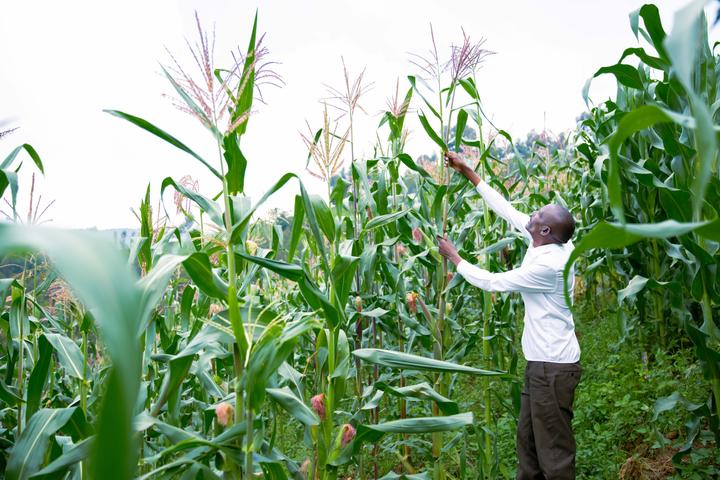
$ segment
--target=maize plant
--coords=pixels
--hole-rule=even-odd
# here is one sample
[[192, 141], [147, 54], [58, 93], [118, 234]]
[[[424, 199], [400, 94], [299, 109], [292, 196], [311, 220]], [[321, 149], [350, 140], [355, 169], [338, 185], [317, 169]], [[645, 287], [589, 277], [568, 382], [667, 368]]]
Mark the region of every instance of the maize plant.
[[[711, 393], [705, 402], [691, 410], [694, 417], [705, 420], [716, 441], [720, 440], [720, 365], [717, 358], [720, 333], [717, 324], [718, 274], [717, 261], [719, 187], [717, 139], [714, 126], [717, 121], [718, 61], [709, 44], [703, 2], [693, 2], [676, 13], [672, 33], [665, 33], [656, 6], [646, 5], [631, 14], [631, 26], [636, 38], [643, 37], [652, 49], [626, 48], [617, 64], [601, 68], [594, 75], [613, 74], [618, 82], [617, 98], [595, 107], [579, 127], [577, 149], [588, 169], [595, 172], [593, 183], [602, 183], [604, 196], [586, 206], [583, 220], [589, 230], [578, 245], [571, 260], [590, 249], [602, 249], [592, 264], [623, 289], [618, 291], [618, 301], [630, 303], [636, 313], [641, 342], [649, 347], [669, 348], [688, 337], [695, 348]], [[695, 421], [687, 433], [689, 442], [675, 456], [676, 463], [689, 452], [700, 429], [701, 421]], [[656, 404], [656, 415], [685, 401], [675, 395]], [[639, 62], [637, 68], [622, 61], [633, 57]], [[589, 80], [585, 89], [586, 99], [590, 84]]]

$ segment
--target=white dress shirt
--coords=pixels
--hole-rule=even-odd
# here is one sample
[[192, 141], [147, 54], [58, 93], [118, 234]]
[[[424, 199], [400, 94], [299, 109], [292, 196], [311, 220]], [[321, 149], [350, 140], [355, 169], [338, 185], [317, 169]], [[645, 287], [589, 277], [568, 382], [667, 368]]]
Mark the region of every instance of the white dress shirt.
[[[487, 291], [510, 292], [520, 292], [525, 305], [524, 328], [522, 339], [522, 347], [524, 355], [528, 361], [539, 361], [561, 363], [573, 363], [579, 361], [580, 349], [575, 333], [573, 317], [565, 301], [563, 290], [563, 271], [568, 258], [574, 247], [571, 240], [564, 244], [549, 244], [536, 247], [532, 247], [532, 237], [525, 227], [529, 220], [529, 216], [518, 211], [499, 193], [483, 181], [479, 182], [477, 190], [490, 208], [507, 221], [522, 234], [530, 244], [520, 267], [503, 273], [493, 273], [472, 265], [464, 260], [459, 263], [457, 270], [469, 283]], [[574, 269], [570, 270], [570, 278], [574, 280]]]

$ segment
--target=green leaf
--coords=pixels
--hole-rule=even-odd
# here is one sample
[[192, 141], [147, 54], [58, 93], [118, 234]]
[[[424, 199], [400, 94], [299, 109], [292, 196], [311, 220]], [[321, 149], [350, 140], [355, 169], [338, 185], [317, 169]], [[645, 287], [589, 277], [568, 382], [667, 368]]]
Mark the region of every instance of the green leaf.
[[258, 412], [261, 408], [265, 398], [267, 385], [271, 378], [292, 353], [298, 341], [308, 332], [317, 328], [321, 325], [316, 318], [306, 317], [287, 324], [283, 322], [275, 322], [265, 329], [261, 338], [253, 347], [246, 378], [247, 385], [246, 390], [251, 408]]
[[346, 305], [352, 285], [354, 275], [359, 261], [359, 257], [344, 255], [339, 254], [335, 256], [332, 272], [333, 285], [335, 290], [335, 294], [337, 298], [337, 305]]
[[2, 169], [0, 172], [0, 196], [3, 195], [8, 186], [12, 187], [11, 188], [11, 206], [14, 213], [15, 210], [16, 202], [17, 198], [18, 186], [18, 177], [16, 172], [8, 169]]
[[456, 133], [455, 137], [454, 148], [455, 152], [459, 152], [462, 145], [462, 136], [464, 132], [467, 122], [468, 116], [467, 112], [462, 108], [458, 113], [456, 123]]
[[432, 478], [430, 472], [424, 472], [416, 474], [398, 474], [392, 471], [389, 472], [378, 480], [431, 480]]
[[398, 397], [407, 398], [411, 398], [428, 399], [436, 402], [444, 415], [452, 415], [460, 413], [457, 403], [441, 395], [432, 388], [428, 383], [424, 382], [419, 384], [396, 388], [384, 382], [376, 382], [375, 388]]
[[295, 196], [294, 207], [293, 222], [291, 234], [291, 240], [288, 249], [288, 262], [292, 262], [294, 258], [300, 239], [303, 229], [304, 209], [302, 197], [298, 195]]
[[612, 74], [616, 77], [617, 82], [630, 88], [641, 90], [643, 89], [643, 84], [637, 69], [629, 65], [619, 63], [615, 65], [603, 67], [596, 71], [594, 75], [587, 80], [582, 90], [582, 96], [587, 106], [588, 105], [589, 99], [589, 90], [593, 79], [604, 74]]
[[376, 216], [374, 217], [366, 223], [363, 229], [366, 232], [380, 227], [396, 221], [401, 218], [408, 214], [409, 210], [405, 209], [397, 212]]
[[140, 265], [145, 271], [149, 271], [152, 266], [152, 243], [153, 233], [152, 210], [150, 202], [150, 183], [148, 183], [145, 196], [140, 205], [139, 209], [141, 226], [140, 230], [141, 242], [138, 246], [138, 251], [137, 258]]
[[229, 195], [236, 195], [244, 192], [244, 181], [247, 164], [247, 160], [244, 156], [240, 148], [239, 139], [235, 134], [228, 134], [223, 139], [223, 155], [228, 166], [226, 177]]
[[434, 180], [430, 174], [424, 169], [418, 166], [414, 161], [407, 153], [402, 153], [395, 157], [407, 167], [413, 171], [421, 175], [424, 179], [432, 184], [435, 184]]
[[706, 189], [712, 174], [713, 167], [717, 159], [717, 141], [713, 119], [706, 103], [694, 90], [693, 79], [693, 72], [700, 63], [698, 56], [702, 48], [706, 48], [707, 38], [704, 8], [706, 2], [702, 0], [695, 0], [675, 13], [672, 32], [665, 40], [664, 44], [671, 59], [673, 68], [678, 78], [690, 97], [690, 102], [696, 125], [695, 140], [698, 157], [695, 162], [695, 174], [692, 185], [694, 218], [699, 219], [700, 210], [703, 203]]
[[358, 349], [351, 352], [357, 357], [367, 362], [386, 367], [407, 370], [419, 370], [439, 372], [448, 372], [465, 373], [479, 375], [504, 375], [504, 372], [485, 370], [420, 356], [404, 353], [378, 349]]
[[614, 75], [619, 83], [630, 88], [641, 90], [643, 89], [643, 83], [636, 68], [625, 64], [618, 64], [610, 66], [603, 67], [596, 71], [594, 77], [604, 74], [610, 74]]
[[329, 207], [321, 197], [316, 195], [309, 195], [308, 197], [314, 213], [318, 226], [332, 244], [335, 238], [335, 221]]
[[38, 358], [32, 371], [29, 380], [26, 395], [26, 402], [25, 417], [27, 423], [40, 407], [43, 393], [49, 376], [49, 368], [52, 357], [52, 347], [44, 335], [39, 337], [38, 342]]
[[472, 425], [474, 420], [471, 412], [448, 416], [427, 417], [403, 419], [371, 425], [358, 425], [355, 439], [342, 450], [335, 450], [330, 454], [329, 465], [341, 465], [348, 462], [354, 454], [358, 452], [364, 442], [374, 443], [378, 441], [387, 433], [407, 434], [441, 432], [457, 430]]
[[386, 310], [382, 308], [377, 307], [373, 309], [368, 311], [364, 311], [360, 312], [361, 315], [367, 317], [374, 318], [378, 318], [388, 313], [388, 310]]
[[142, 317], [142, 297], [137, 285], [137, 277], [125, 257], [112, 240], [98, 232], [69, 232], [61, 230], [24, 227], [15, 225], [0, 225], [0, 254], [33, 250], [44, 253], [71, 287], [76, 295], [86, 306], [98, 324], [102, 340], [112, 360], [112, 368], [105, 381], [105, 393], [99, 412], [97, 441], [91, 461], [92, 476], [96, 478], [125, 480], [130, 477], [135, 468], [137, 456], [136, 441], [132, 433], [131, 421], [136, 402], [140, 380], [140, 350], [137, 335], [139, 325], [144, 321]]
[[185, 330], [187, 330], [190, 324], [191, 315], [192, 309], [192, 304], [194, 300], [197, 290], [191, 285], [187, 285], [183, 290], [181, 301], [180, 318], [181, 316], [181, 327]]
[[330, 276], [330, 271], [329, 264], [323, 238], [321, 232], [320, 222], [317, 217], [315, 208], [309, 195], [299, 177], [300, 189], [304, 207], [306, 219], [314, 238], [316, 246], [319, 251], [320, 262], [327, 276]]
[[476, 86], [472, 78], [467, 78], [465, 79], [459, 79], [459, 83], [472, 99], [478, 102], [480, 101], [480, 97]]
[[83, 356], [77, 344], [69, 338], [59, 334], [47, 333], [45, 337], [55, 350], [59, 360], [69, 375], [79, 379], [83, 379], [84, 363]]
[[[233, 122], [250, 112], [253, 101], [255, 88], [256, 64], [258, 60], [256, 53], [256, 40], [258, 15], [256, 11], [253, 23], [252, 32], [249, 42], [241, 77], [236, 95], [237, 100], [232, 113], [232, 118]], [[248, 121], [248, 117], [236, 127], [235, 132], [240, 136], [246, 132]]]
[[663, 43], [666, 35], [661, 22], [658, 8], [652, 4], [645, 4], [639, 9], [629, 14], [631, 27], [636, 39], [638, 39], [639, 23], [638, 17], [644, 18], [643, 19], [646, 30], [649, 35], [648, 42], [652, 44], [663, 59], [667, 59], [667, 55]]
[[432, 105], [422, 94], [417, 87], [416, 82], [416, 76], [407, 76], [408, 80], [413, 90], [418, 93], [418, 94], [423, 101], [427, 107], [433, 114], [437, 119], [441, 118], [440, 114], [437, 111]]
[[663, 70], [669, 66], [667, 62], [660, 58], [649, 55], [644, 49], [639, 47], [637, 48], [629, 48], [625, 49], [621, 57], [618, 61], [618, 64], [622, 63], [623, 60], [629, 56], [634, 55], [638, 57], [642, 62], [651, 67], [659, 70]]
[[307, 426], [320, 425], [320, 420], [315, 413], [308, 407], [287, 387], [281, 388], [266, 388], [267, 393], [284, 409], [300, 422]]
[[720, 218], [713, 221], [709, 222], [705, 225], [696, 229], [696, 233], [701, 236], [708, 239], [720, 242]]
[[13, 407], [23, 402], [22, 398], [18, 396], [15, 388], [9, 385], [7, 385], [2, 381], [0, 381], [0, 401], [5, 402], [8, 406]]
[[216, 298], [227, 298], [228, 287], [226, 283], [213, 269], [207, 254], [200, 252], [195, 252], [187, 257], [183, 262], [183, 266], [195, 284], [202, 292], [211, 297]]
[[23, 148], [31, 158], [39, 170], [44, 174], [44, 168], [41, 159], [33, 147], [28, 144], [23, 144], [13, 149], [0, 165], [0, 196], [2, 196], [9, 185], [11, 188], [11, 207], [14, 213], [15, 209], [18, 187], [18, 183], [17, 172], [21, 165], [14, 169], [10, 169], [11, 164]]
[[477, 255], [488, 255], [505, 249], [508, 245], [512, 245], [518, 237], [507, 237], [501, 239], [493, 244], [489, 245], [474, 254]]
[[704, 7], [707, 2], [703, 0], [693, 0], [684, 7], [676, 12], [673, 19], [673, 28], [671, 33], [662, 43], [667, 50], [668, 55], [672, 61], [672, 67], [680, 81], [688, 92], [692, 92], [692, 73], [698, 64], [696, 60], [703, 42], [703, 34], [702, 30], [704, 23]]
[[633, 110], [622, 117], [615, 132], [609, 140], [609, 150], [610, 154], [608, 176], [608, 193], [611, 207], [617, 220], [623, 223], [624, 219], [624, 209], [622, 201], [622, 187], [619, 169], [619, 150], [626, 139], [635, 133], [658, 123], [667, 122], [673, 122], [685, 126], [690, 126], [688, 118], [666, 109], [652, 105], [646, 105]]
[[309, 305], [315, 309], [323, 309], [331, 326], [336, 326], [339, 322], [339, 314], [337, 310], [321, 292], [304, 269], [298, 265], [276, 260], [244, 254], [237, 254], [242, 258], [256, 264], [268, 269], [288, 279], [297, 283], [304, 298]]
[[656, 288], [667, 285], [670, 282], [659, 282], [652, 279], [649, 279], [639, 275], [635, 275], [630, 281], [626, 287], [618, 291], [618, 302], [620, 303], [627, 298], [633, 298], [640, 292], [647, 287], [650, 288]]
[[189, 154], [199, 161], [213, 173], [217, 178], [222, 179], [222, 175], [206, 161], [200, 156], [180, 141], [171, 135], [147, 121], [141, 118], [116, 110], [102, 110], [105, 112], [128, 121], [162, 139], [179, 149]]
[[[179, 356], [171, 360], [168, 368], [165, 374], [160, 391], [153, 407], [151, 414], [156, 417], [168, 401], [177, 391], [188, 374], [194, 358], [191, 354], [186, 356]], [[175, 418], [174, 412], [171, 412], [170, 418]]]
[[24, 149], [32, 159], [38, 169], [44, 174], [44, 168], [41, 160], [35, 149], [30, 145], [25, 143], [13, 149], [3, 161], [0, 165], [0, 169], [4, 170], [8, 168], [12, 163], [19, 153]]
[[30, 478], [34, 479], [53, 478], [58, 478], [54, 475], [63, 475], [70, 467], [87, 458], [90, 454], [95, 437], [90, 437], [71, 447], [45, 467], [34, 474]]
[[286, 173], [274, 184], [248, 212], [246, 212], [243, 218], [233, 225], [231, 236], [231, 243], [235, 245], [239, 242], [246, 230], [252, 218], [252, 216], [259, 207], [272, 195], [284, 186], [290, 179], [294, 178], [299, 179], [294, 173]]
[[[400, 105], [401, 111], [397, 112], [386, 111], [383, 116], [377, 128], [381, 127], [385, 122], [389, 123], [390, 130], [390, 134], [388, 138], [391, 141], [401, 139], [403, 134], [403, 128], [406, 115], [409, 109], [408, 108], [411, 102], [414, 89], [412, 86], [408, 90], [402, 104]], [[399, 116], [395, 117], [395, 113], [399, 113]]]
[[653, 416], [652, 421], [656, 421], [663, 412], [675, 410], [679, 404], [688, 410], [696, 410], [703, 405], [690, 402], [683, 397], [677, 390], [668, 396], [660, 398], [656, 400], [653, 409]]
[[443, 152], [449, 150], [446, 144], [430, 125], [427, 119], [423, 113], [419, 111], [418, 117], [425, 131], [432, 140], [440, 147]]
[[312, 147], [314, 147], [308, 149], [308, 153], [307, 155], [305, 168], [307, 169], [309, 165], [312, 155], [313, 148], [317, 146], [319, 140], [323, 131], [322, 127], [316, 131], [316, 132], [313, 138]]
[[78, 442], [95, 434], [92, 425], [87, 420], [83, 411], [81, 408], [75, 408], [74, 412], [71, 416], [69, 420], [63, 428], [63, 433], [70, 436], [74, 442]]
[[697, 154], [695, 161], [695, 173], [691, 187], [693, 195], [693, 211], [695, 220], [699, 220], [702, 206], [704, 202], [708, 185], [713, 174], [713, 167], [717, 164], [718, 154], [718, 146], [712, 117], [706, 105], [697, 95], [691, 92], [691, 103], [694, 116], [696, 121], [695, 138], [695, 142]]
[[160, 194], [162, 195], [164, 191], [168, 186], [172, 186], [176, 190], [184, 196], [188, 198], [198, 205], [210, 218], [217, 226], [221, 227], [225, 225], [222, 212], [218, 204], [198, 193], [188, 189], [181, 185], [176, 183], [175, 180], [170, 177], [166, 177], [162, 182]]
[[156, 401], [151, 414], [156, 417], [160, 412], [163, 406], [168, 403], [168, 410], [170, 410], [173, 418], [177, 417], [176, 413], [173, 409], [173, 405], [177, 406], [178, 395], [178, 391], [190, 371], [195, 355], [203, 349], [217, 347], [220, 342], [227, 341], [228, 337], [233, 340], [233, 336], [225, 333], [212, 325], [207, 325], [196, 335], [195, 335], [181, 351], [168, 359], [169, 366], [166, 372]]
[[369, 425], [360, 425], [361, 430], [367, 429], [374, 432], [387, 433], [413, 434], [422, 433], [442, 432], [456, 430], [473, 424], [473, 414], [470, 412], [454, 415], [441, 417], [429, 417], [404, 419]]
[[138, 325], [138, 338], [146, 331], [150, 317], [156, 305], [160, 300], [165, 292], [168, 281], [177, 268], [182, 262], [187, 260], [188, 256], [184, 255], [165, 254], [159, 257], [152, 267], [140, 281], [138, 284], [141, 292], [141, 317], [145, 320]]
[[588, 232], [576, 246], [569, 257], [564, 269], [564, 289], [567, 305], [573, 305], [569, 292], [569, 273], [575, 261], [585, 252], [596, 248], [611, 249], [622, 248], [633, 244], [645, 238], [666, 238], [680, 236], [711, 224], [711, 222], [681, 223], [672, 220], [668, 220], [663, 222], [651, 224], [623, 224], [600, 222]]
[[10, 453], [5, 473], [7, 480], [25, 480], [38, 471], [45, 460], [51, 437], [67, 423], [75, 411], [75, 408], [67, 408], [63, 409], [40, 409], [33, 415], [22, 434]]

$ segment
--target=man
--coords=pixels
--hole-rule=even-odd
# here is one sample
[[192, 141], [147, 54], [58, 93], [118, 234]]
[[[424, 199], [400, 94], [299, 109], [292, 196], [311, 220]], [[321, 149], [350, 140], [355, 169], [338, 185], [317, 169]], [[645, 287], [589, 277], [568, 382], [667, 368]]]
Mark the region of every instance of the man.
[[[493, 273], [472, 265], [460, 257], [455, 246], [447, 239], [439, 238], [439, 252], [456, 266], [459, 273], [471, 284], [487, 291], [520, 292], [525, 305], [524, 326], [522, 348], [528, 363], [526, 368], [517, 433], [517, 449], [519, 464], [517, 479], [574, 479], [576, 446], [571, 426], [573, 398], [582, 372], [579, 362], [580, 351], [574, 328], [574, 320], [563, 295], [563, 270], [574, 245], [570, 241], [576, 224], [568, 210], [559, 205], [546, 205], [530, 216], [520, 212], [486, 183], [454, 152], [445, 152], [445, 163], [472, 182], [489, 207], [521, 233], [530, 245], [520, 267], [503, 273]], [[569, 278], [575, 278], [572, 270]]]

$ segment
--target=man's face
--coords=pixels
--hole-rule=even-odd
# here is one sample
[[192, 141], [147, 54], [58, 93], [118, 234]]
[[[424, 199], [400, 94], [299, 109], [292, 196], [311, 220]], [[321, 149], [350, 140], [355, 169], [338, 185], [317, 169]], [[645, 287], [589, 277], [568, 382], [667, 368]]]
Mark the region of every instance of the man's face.
[[526, 228], [533, 238], [537, 238], [549, 235], [550, 231], [550, 227], [542, 220], [547, 211], [548, 206], [546, 205], [531, 214], [530, 218], [526, 226]]

